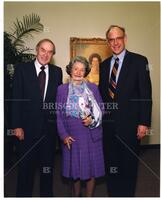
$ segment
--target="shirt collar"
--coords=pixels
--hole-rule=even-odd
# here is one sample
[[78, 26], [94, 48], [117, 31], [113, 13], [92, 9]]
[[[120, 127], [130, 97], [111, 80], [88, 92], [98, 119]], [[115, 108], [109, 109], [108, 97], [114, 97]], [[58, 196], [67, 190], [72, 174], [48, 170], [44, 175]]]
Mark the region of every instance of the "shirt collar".
[[[36, 68], [41, 69], [39, 68], [43, 65], [42, 64], [41, 65], [37, 59], [36, 57], [35, 64]], [[46, 67], [45, 68], [45, 70], [48, 66], [48, 64], [42, 66]]]
[[122, 62], [124, 58], [126, 51], [126, 49], [124, 49], [119, 55], [113, 54], [113, 59], [119, 58], [119, 62], [120, 60]]

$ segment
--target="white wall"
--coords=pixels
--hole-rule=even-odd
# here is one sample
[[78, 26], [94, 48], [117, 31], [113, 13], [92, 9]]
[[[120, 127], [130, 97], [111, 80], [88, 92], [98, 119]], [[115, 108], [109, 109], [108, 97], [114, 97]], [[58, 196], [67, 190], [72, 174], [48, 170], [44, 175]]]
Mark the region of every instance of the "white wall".
[[4, 31], [10, 31], [13, 23], [16, 18], [21, 19], [23, 15], [34, 13], [38, 14], [41, 18], [41, 22], [45, 28], [43, 33], [35, 34], [33, 40], [26, 40], [26, 45], [34, 49], [37, 42], [43, 38], [49, 38], [53, 40], [56, 46], [56, 54], [54, 57], [55, 64], [62, 67], [64, 74], [64, 81], [66, 78], [65, 67], [68, 63], [70, 58], [70, 52], [69, 41], [70, 37], [92, 38], [95, 37], [105, 38], [105, 33], [110, 24], [118, 24], [126, 28], [126, 30], [128, 37], [128, 42], [127, 46], [128, 50], [137, 52], [143, 54], [148, 58], [151, 68], [150, 72], [151, 74], [153, 94], [152, 132], [152, 135], [147, 136], [143, 143], [158, 144], [160, 143], [159, 134], [160, 130], [159, 117], [160, 104], [159, 93], [160, 55], [160, 6], [159, 2], [93, 2], [4, 2]]

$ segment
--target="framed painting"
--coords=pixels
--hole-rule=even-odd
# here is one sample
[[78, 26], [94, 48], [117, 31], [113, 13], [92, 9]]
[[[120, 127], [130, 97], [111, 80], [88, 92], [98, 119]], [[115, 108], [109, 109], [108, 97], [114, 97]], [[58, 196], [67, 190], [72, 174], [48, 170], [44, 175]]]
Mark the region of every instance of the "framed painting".
[[96, 53], [100, 55], [103, 61], [106, 57], [107, 59], [111, 54], [110, 48], [108, 47], [106, 39], [100, 38], [83, 38], [71, 37], [70, 40], [70, 57], [72, 58], [78, 55], [86, 57], [88, 59], [91, 54]]
[[[90, 64], [91, 70], [86, 79], [87, 80], [96, 84], [97, 86], [99, 83], [99, 73], [100, 63], [101, 59], [102, 61], [112, 55], [111, 51], [107, 43], [106, 39], [98, 38], [81, 38], [71, 37], [70, 40], [70, 57], [72, 58], [76, 56], [84, 56], [88, 60]], [[99, 62], [94, 61], [94, 57], [97, 58]], [[94, 55], [95, 53], [95, 57]], [[96, 55], [97, 53], [97, 57]]]

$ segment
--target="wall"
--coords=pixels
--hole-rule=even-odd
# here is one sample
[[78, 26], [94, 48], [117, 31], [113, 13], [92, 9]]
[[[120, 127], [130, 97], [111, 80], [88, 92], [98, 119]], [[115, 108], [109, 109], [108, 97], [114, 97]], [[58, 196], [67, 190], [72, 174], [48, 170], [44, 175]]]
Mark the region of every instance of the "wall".
[[41, 18], [41, 22], [45, 28], [43, 33], [34, 35], [33, 40], [26, 40], [26, 45], [34, 49], [37, 42], [41, 39], [45, 37], [51, 38], [54, 42], [56, 46], [56, 54], [54, 58], [55, 64], [62, 67], [64, 74], [64, 81], [66, 78], [65, 67], [68, 63], [70, 58], [70, 50], [69, 41], [70, 37], [82, 37], [89, 38], [98, 37], [105, 38], [105, 33], [110, 24], [119, 24], [125, 28], [128, 36], [128, 42], [127, 46], [128, 50], [137, 52], [144, 55], [149, 59], [153, 93], [153, 102], [152, 125], [151, 134], [144, 139], [143, 143], [156, 144], [160, 143], [159, 135], [160, 129], [159, 123], [160, 111], [159, 87], [160, 61], [160, 7], [159, 2], [92, 2], [4, 2], [4, 30], [9, 31], [16, 18], [21, 19], [26, 14], [37, 13]]

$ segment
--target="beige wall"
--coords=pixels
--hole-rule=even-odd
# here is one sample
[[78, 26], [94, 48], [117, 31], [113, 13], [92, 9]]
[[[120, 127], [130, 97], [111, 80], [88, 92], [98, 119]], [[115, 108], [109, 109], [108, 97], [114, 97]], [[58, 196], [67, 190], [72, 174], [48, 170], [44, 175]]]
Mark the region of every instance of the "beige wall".
[[132, 2], [89, 2], [4, 2], [4, 30], [9, 31], [17, 16], [20, 20], [26, 14], [37, 13], [41, 18], [41, 22], [45, 28], [43, 33], [34, 35], [34, 39], [30, 40], [26, 40], [26, 45], [33, 49], [39, 40], [45, 37], [51, 38], [54, 42], [56, 46], [56, 54], [54, 58], [55, 64], [62, 67], [64, 74], [64, 81], [67, 76], [64, 69], [70, 58], [69, 37], [82, 37], [89, 38], [98, 37], [105, 38], [105, 32], [109, 25], [114, 24], [119, 24], [125, 27], [128, 37], [128, 42], [127, 46], [128, 50], [137, 52], [143, 54], [148, 58], [151, 68], [150, 72], [152, 81], [153, 97], [152, 129], [151, 133], [142, 143], [159, 144], [160, 142], [159, 136], [160, 128], [160, 121], [159, 119], [160, 113], [159, 85], [160, 71], [160, 7], [159, 2]]

